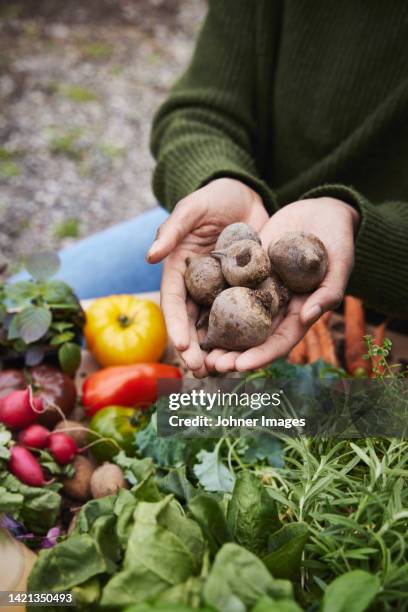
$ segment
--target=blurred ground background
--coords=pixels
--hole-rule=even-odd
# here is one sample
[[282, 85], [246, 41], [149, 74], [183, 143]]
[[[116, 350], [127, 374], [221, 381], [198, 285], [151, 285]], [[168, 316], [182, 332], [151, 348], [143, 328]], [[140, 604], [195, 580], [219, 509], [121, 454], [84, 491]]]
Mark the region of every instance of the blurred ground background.
[[148, 146], [150, 125], [153, 114], [173, 82], [187, 64], [198, 28], [205, 12], [205, 0], [49, 0], [0, 1], [0, 257], [9, 263], [8, 273], [16, 271], [25, 255], [40, 248], [59, 248], [117, 222], [132, 217], [156, 204], [149, 185], [153, 163]]

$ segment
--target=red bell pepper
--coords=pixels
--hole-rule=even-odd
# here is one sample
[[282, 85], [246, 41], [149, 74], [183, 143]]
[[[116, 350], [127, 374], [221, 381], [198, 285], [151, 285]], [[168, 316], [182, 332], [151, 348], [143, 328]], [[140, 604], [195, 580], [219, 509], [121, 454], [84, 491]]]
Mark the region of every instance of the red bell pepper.
[[161, 379], [182, 379], [182, 373], [176, 366], [159, 363], [146, 363], [122, 366], [114, 366], [99, 370], [86, 378], [83, 385], [82, 401], [88, 416], [95, 414], [99, 409], [111, 405], [117, 405], [131, 407], [135, 406], [145, 408], [157, 401], [157, 382]]

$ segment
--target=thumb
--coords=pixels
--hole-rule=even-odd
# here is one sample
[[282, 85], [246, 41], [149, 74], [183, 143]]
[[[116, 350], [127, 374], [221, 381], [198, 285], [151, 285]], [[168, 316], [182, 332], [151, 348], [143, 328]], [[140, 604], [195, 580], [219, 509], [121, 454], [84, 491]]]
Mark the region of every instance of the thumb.
[[156, 263], [160, 261], [172, 252], [185, 237], [189, 233], [197, 226], [203, 215], [204, 209], [203, 204], [201, 199], [191, 195], [179, 202], [174, 209], [170, 216], [158, 229], [155, 239], [146, 255], [146, 260], [150, 263]]
[[308, 326], [315, 322], [324, 312], [335, 309], [340, 305], [343, 299], [346, 287], [353, 263], [344, 259], [336, 262], [329, 271], [321, 286], [314, 292], [310, 296], [303, 305], [300, 315], [301, 322], [306, 326]]

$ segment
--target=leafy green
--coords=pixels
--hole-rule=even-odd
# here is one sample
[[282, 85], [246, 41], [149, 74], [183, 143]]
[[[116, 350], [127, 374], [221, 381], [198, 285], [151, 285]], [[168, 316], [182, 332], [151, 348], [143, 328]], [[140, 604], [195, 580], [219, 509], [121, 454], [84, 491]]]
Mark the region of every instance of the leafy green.
[[81, 358], [81, 352], [80, 347], [76, 344], [72, 342], [65, 342], [59, 349], [58, 356], [61, 367], [63, 371], [72, 376], [78, 368], [80, 364]]
[[215, 492], [222, 492], [231, 493], [234, 486], [235, 476], [222, 462], [219, 455], [220, 444], [217, 444], [213, 451], [202, 450], [198, 453], [197, 458], [198, 462], [193, 467], [194, 472], [199, 482], [206, 491]]
[[148, 426], [137, 432], [135, 440], [139, 454], [145, 457], [151, 457], [157, 466], [170, 467], [180, 466], [185, 463], [187, 452], [187, 441], [181, 438], [157, 438], [157, 430], [154, 417], [152, 418]]
[[189, 502], [197, 493], [196, 489], [187, 478], [186, 470], [186, 466], [180, 466], [180, 467], [169, 470], [165, 476], [156, 478], [160, 490], [165, 493], [171, 493], [181, 500]]
[[32, 303], [30, 302], [38, 296], [40, 291], [38, 285], [30, 281], [20, 281], [13, 284], [6, 285], [4, 290], [6, 299], [10, 301], [13, 305], [20, 308]]
[[28, 530], [38, 534], [43, 534], [50, 528], [54, 526], [60, 510], [61, 498], [57, 491], [60, 485], [51, 485], [43, 487], [33, 487], [26, 485], [5, 470], [0, 471], [0, 479], [2, 490], [8, 492], [1, 495], [0, 500], [0, 511], [8, 512], [17, 520], [21, 521]]
[[280, 578], [292, 579], [299, 570], [303, 551], [308, 538], [309, 532], [307, 524], [294, 522], [285, 525], [280, 529], [271, 535], [268, 540], [268, 548], [269, 552], [262, 560], [273, 576]]
[[61, 368], [71, 376], [78, 367], [80, 359], [80, 347], [76, 342], [81, 338], [84, 315], [81, 306], [72, 289], [62, 281], [49, 279], [59, 268], [59, 256], [54, 253], [39, 253], [31, 255], [26, 267], [33, 278], [27, 281], [10, 282], [0, 286], [0, 366], [2, 361], [24, 356], [25, 365], [29, 367], [41, 363], [47, 353], [59, 349], [59, 357]]
[[192, 499], [189, 503], [188, 507], [192, 515], [199, 525], [209, 544], [211, 553], [215, 554], [220, 547], [225, 543], [231, 540], [231, 536], [227, 524], [224, 514], [219, 504], [211, 495], [201, 494]]
[[14, 319], [17, 332], [24, 342], [29, 343], [35, 342], [44, 336], [48, 330], [51, 324], [52, 318], [51, 312], [46, 308], [42, 306], [36, 306], [30, 305], [25, 308], [15, 315]]
[[47, 251], [31, 254], [25, 263], [26, 270], [35, 280], [43, 281], [55, 275], [60, 266], [60, 258], [55, 252]]
[[237, 542], [255, 554], [262, 555], [267, 551], [267, 544], [269, 535], [275, 532], [280, 526], [277, 510], [275, 502], [257, 477], [249, 471], [243, 471], [238, 474], [229, 507], [227, 517], [229, 528]]
[[124, 559], [123, 570], [118, 572], [108, 581], [103, 592], [101, 603], [106, 606], [124, 606], [145, 601], [153, 598], [173, 585], [183, 582], [192, 575], [197, 561], [180, 538], [167, 529], [154, 522], [152, 513], [147, 511], [148, 504], [144, 502], [145, 510], [145, 516], [140, 513], [130, 534], [129, 540]]
[[265, 432], [261, 432], [258, 436], [245, 436], [242, 440], [245, 446], [244, 455], [244, 461], [249, 464], [253, 463], [253, 464], [266, 461], [271, 466], [280, 468], [283, 467], [283, 451], [282, 442], [275, 437]]
[[365, 612], [373, 601], [379, 590], [381, 585], [378, 577], [362, 570], [354, 570], [340, 576], [329, 585], [324, 594], [322, 605], [322, 612]]
[[260, 559], [244, 548], [234, 543], [227, 543], [218, 552], [204, 588], [205, 601], [221, 612], [244, 612], [256, 604], [265, 594], [277, 599], [292, 598], [292, 587], [290, 582], [274, 579], [263, 564]]
[[37, 591], [48, 591], [55, 592], [69, 589], [83, 583], [93, 577], [106, 571], [106, 564], [93, 539], [87, 534], [74, 535], [50, 549], [41, 551], [28, 580], [28, 590]]
[[295, 601], [287, 599], [275, 600], [267, 596], [261, 598], [251, 612], [301, 612], [301, 608], [297, 605]]

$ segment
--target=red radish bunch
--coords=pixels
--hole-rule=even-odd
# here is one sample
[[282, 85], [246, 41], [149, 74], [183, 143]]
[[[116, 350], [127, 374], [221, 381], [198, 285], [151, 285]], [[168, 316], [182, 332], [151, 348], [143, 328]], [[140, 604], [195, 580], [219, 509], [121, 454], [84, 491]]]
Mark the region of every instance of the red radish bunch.
[[32, 424], [38, 417], [43, 408], [42, 400], [39, 398], [33, 398], [29, 388], [24, 390], [17, 390], [13, 391], [4, 397], [0, 398], [0, 422], [12, 429], [22, 429]]
[[48, 447], [53, 457], [59, 464], [64, 465], [71, 463], [78, 451], [77, 445], [69, 435], [63, 432], [55, 432], [50, 435], [48, 441]]
[[11, 449], [10, 453], [9, 466], [10, 471], [22, 482], [31, 486], [43, 486], [47, 484], [39, 462], [30, 451], [23, 447], [15, 444]]
[[37, 424], [33, 424], [19, 433], [18, 439], [20, 444], [38, 449], [42, 449], [47, 446], [50, 433], [46, 428], [41, 425]]

